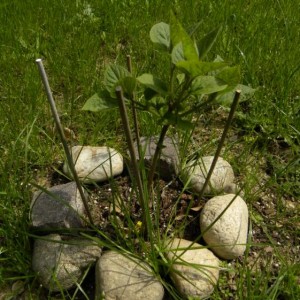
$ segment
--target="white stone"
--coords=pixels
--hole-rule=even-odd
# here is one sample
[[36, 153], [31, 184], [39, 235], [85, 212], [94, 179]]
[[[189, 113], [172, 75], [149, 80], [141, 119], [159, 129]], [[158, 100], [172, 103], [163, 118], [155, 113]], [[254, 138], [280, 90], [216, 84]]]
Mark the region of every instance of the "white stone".
[[36, 239], [34, 243], [34, 247], [32, 259], [32, 269], [36, 272], [38, 280], [44, 287], [53, 292], [56, 291], [66, 290], [76, 286], [76, 283], [79, 283], [82, 276], [87, 268], [99, 258], [101, 254], [101, 248], [90, 241], [91, 240], [75, 239], [64, 242], [59, 234], [51, 234], [40, 239]]
[[219, 260], [212, 252], [202, 245], [182, 239], [175, 238], [167, 247], [166, 255], [171, 265], [171, 277], [176, 287], [185, 298], [206, 298], [212, 293], [219, 277]]
[[[214, 157], [212, 156], [206, 156], [208, 157], [203, 157], [197, 160], [192, 160], [187, 163], [183, 170], [181, 178], [184, 184], [188, 183], [188, 187], [195, 193], [200, 193], [203, 187], [208, 173], [213, 161]], [[232, 185], [235, 179], [233, 170], [231, 166], [227, 161], [220, 157], [219, 157], [216, 164], [210, 179], [209, 183], [204, 192], [204, 194], [213, 194], [221, 192], [228, 186]]]
[[139, 299], [148, 300], [159, 300], [163, 299], [164, 291], [162, 284], [155, 278], [149, 266], [144, 262], [131, 257], [130, 258], [125, 256], [120, 253], [113, 251], [107, 251], [101, 256], [96, 265], [96, 299], [103, 299], [100, 297], [105, 297], [105, 300], [141, 300]]
[[[233, 259], [244, 254], [246, 248], [248, 229], [248, 209], [246, 203], [241, 197], [234, 194], [229, 194], [225, 195], [217, 196], [208, 201], [201, 212], [200, 219], [200, 226], [203, 237], [211, 250], [220, 257], [226, 259]], [[219, 218], [213, 226], [207, 230], [207, 228], [218, 218]], [[229, 204], [230, 206], [226, 209]]]
[[[99, 182], [105, 181], [111, 177], [119, 175], [123, 172], [123, 159], [122, 155], [112, 148], [106, 147], [77, 146], [73, 146], [71, 150], [71, 154], [75, 165], [75, 169], [77, 173], [80, 180], [86, 183]], [[67, 162], [65, 162], [63, 168], [64, 173], [68, 176], [72, 178], [72, 175], [69, 169]]]

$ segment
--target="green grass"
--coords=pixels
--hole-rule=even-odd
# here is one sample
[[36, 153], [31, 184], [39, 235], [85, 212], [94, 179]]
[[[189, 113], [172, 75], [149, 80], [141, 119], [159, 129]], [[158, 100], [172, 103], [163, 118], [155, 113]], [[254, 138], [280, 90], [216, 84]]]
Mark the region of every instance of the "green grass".
[[[223, 299], [230, 294], [237, 299], [297, 299], [299, 294], [299, 256], [284, 251], [286, 245], [273, 245], [272, 234], [276, 231], [289, 235], [293, 245], [299, 249], [299, 218], [297, 211], [292, 214], [285, 208], [284, 201], [299, 199], [300, 83], [299, 45], [300, 41], [300, 5], [287, 1], [275, 1], [257, 0], [247, 3], [243, 1], [145, 1], [129, 0], [51, 1], [47, 0], [17, 1], [2, 0], [0, 6], [0, 128], [1, 137], [0, 152], [0, 286], [10, 285], [20, 278], [33, 293], [34, 275], [30, 269], [30, 245], [28, 237], [28, 212], [31, 199], [30, 182], [40, 182], [64, 156], [59, 140], [53, 131], [53, 122], [35, 63], [35, 58], [43, 58], [63, 124], [74, 131], [80, 144], [107, 145], [122, 149], [124, 145], [121, 120], [118, 113], [95, 115], [80, 110], [84, 103], [101, 85], [105, 66], [112, 62], [125, 63], [126, 53], [131, 55], [135, 73], [140, 74], [156, 69], [161, 73], [165, 65], [158, 62], [157, 53], [150, 44], [148, 33], [152, 25], [160, 21], [168, 22], [169, 9], [173, 6], [179, 19], [187, 29], [192, 29], [195, 24], [200, 21], [197, 37], [222, 24], [223, 29], [213, 50], [210, 58], [217, 54], [227, 61], [241, 65], [243, 72], [243, 83], [258, 88], [254, 99], [241, 105], [234, 126], [234, 131], [243, 137], [238, 143], [228, 142], [225, 154], [234, 165], [235, 170], [245, 185], [246, 199], [256, 218], [252, 218], [253, 226], [267, 231], [270, 238], [264, 242], [278, 249], [272, 253], [274, 261], [281, 263], [275, 272], [272, 261], [266, 261], [264, 272], [258, 275], [248, 263], [235, 261], [236, 270], [237, 290], [226, 287], [226, 271], [213, 299]], [[275, 214], [269, 219], [253, 206], [266, 190], [275, 198]], [[157, 128], [145, 116], [141, 122], [143, 134], [157, 133]], [[210, 114], [205, 117], [209, 126], [214, 130], [214, 116]], [[255, 246], [255, 251], [263, 252], [264, 246]], [[288, 148], [281, 147], [282, 140], [288, 144]], [[268, 177], [263, 179], [263, 173], [268, 173]]]

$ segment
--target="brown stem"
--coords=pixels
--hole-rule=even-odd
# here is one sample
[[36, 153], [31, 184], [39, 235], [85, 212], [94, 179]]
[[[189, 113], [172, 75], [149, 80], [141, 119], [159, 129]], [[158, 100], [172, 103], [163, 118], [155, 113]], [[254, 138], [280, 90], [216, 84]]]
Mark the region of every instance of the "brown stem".
[[152, 162], [148, 177], [148, 188], [150, 196], [151, 194], [151, 189], [153, 185], [154, 176], [156, 169], [158, 160], [160, 156], [163, 146], [164, 139], [168, 130], [170, 125], [164, 125], [161, 131], [160, 135], [156, 148], [152, 161]]

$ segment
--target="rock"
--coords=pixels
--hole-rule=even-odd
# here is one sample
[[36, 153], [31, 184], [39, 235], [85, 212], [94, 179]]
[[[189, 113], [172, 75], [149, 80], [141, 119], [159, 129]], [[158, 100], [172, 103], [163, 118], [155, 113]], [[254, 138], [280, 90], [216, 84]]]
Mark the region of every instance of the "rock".
[[[123, 159], [122, 155], [112, 148], [106, 147], [77, 146], [73, 146], [71, 151], [73, 160], [75, 163], [75, 169], [77, 173], [80, 180], [86, 183], [101, 182], [118, 175], [123, 172]], [[67, 162], [65, 162], [63, 168], [64, 173], [68, 176], [72, 178], [72, 175], [68, 166]]]
[[[178, 175], [179, 165], [179, 154], [178, 145], [177, 141], [173, 138], [165, 137], [161, 154], [159, 161], [157, 165], [157, 171], [162, 179], [167, 180], [171, 180]], [[153, 158], [157, 145], [158, 137], [140, 137], [140, 143], [141, 149], [144, 156], [145, 163], [149, 166]], [[135, 141], [134, 147], [137, 158], [139, 158], [137, 144]]]
[[234, 183], [231, 183], [224, 187], [224, 193], [227, 194], [236, 194], [242, 197], [244, 197], [245, 194], [244, 191], [239, 187], [240, 186]]
[[219, 260], [210, 250], [196, 243], [182, 239], [175, 238], [168, 246], [167, 257], [171, 265], [171, 277], [176, 287], [185, 298], [206, 298], [212, 293], [219, 277]]
[[[198, 161], [194, 160], [187, 163], [183, 170], [181, 178], [184, 184], [188, 183], [188, 187], [195, 193], [200, 193], [203, 187], [207, 174], [208, 173], [214, 158], [213, 156], [201, 157]], [[203, 194], [213, 194], [222, 192], [227, 186], [232, 186], [235, 178], [233, 170], [230, 164], [225, 160], [223, 158], [219, 157], [213, 172], [211, 176], [210, 181]]]
[[163, 299], [164, 291], [162, 284], [155, 278], [150, 268], [147, 264], [132, 257], [127, 257], [118, 252], [108, 251], [101, 256], [96, 265], [96, 299], [101, 299], [104, 295], [106, 300], [138, 300], [142, 299], [147, 300], [158, 300]]
[[83, 222], [81, 218], [84, 216], [85, 210], [83, 202], [75, 182], [71, 182], [63, 185], [58, 185], [48, 189], [47, 192], [40, 191], [34, 192], [30, 214], [32, 225], [35, 228], [46, 230], [56, 228], [76, 228], [83, 227]]
[[[217, 196], [208, 201], [205, 205], [200, 216], [200, 227], [204, 239], [212, 251], [220, 257], [226, 259], [233, 259], [243, 254], [246, 248], [248, 229], [248, 209], [246, 204], [242, 198], [233, 194], [229, 194], [225, 195]], [[223, 214], [210, 229], [206, 230], [218, 217], [230, 203], [232, 201], [232, 203]]]
[[59, 234], [51, 234], [40, 239], [36, 239], [34, 243], [34, 247], [32, 259], [32, 268], [37, 274], [40, 283], [45, 287], [52, 292], [69, 289], [75, 286], [77, 282], [79, 282], [87, 268], [93, 264], [101, 256], [101, 248], [93, 243], [89, 240], [78, 239], [74, 239], [67, 241], [63, 241]]

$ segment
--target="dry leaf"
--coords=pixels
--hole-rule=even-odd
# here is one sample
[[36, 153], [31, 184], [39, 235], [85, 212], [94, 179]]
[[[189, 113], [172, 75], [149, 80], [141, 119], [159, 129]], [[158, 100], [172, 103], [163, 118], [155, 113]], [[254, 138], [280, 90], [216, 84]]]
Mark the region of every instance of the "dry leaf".
[[203, 207], [203, 205], [200, 206], [192, 207], [191, 210], [196, 212], [200, 211]]
[[70, 129], [66, 127], [63, 128], [65, 137], [68, 141], [77, 140], [76, 136], [73, 130]]
[[187, 215], [182, 214], [175, 217], [176, 222], [177, 221], [183, 220], [186, 216]]

